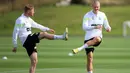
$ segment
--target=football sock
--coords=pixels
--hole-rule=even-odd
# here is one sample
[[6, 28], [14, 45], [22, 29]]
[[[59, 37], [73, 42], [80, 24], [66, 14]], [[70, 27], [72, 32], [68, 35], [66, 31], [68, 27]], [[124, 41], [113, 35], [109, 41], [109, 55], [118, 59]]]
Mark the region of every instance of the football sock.
[[88, 46], [89, 45], [85, 44], [77, 49], [79, 50], [77, 51], [80, 51], [88, 47]]
[[88, 73], [94, 73], [92, 71], [88, 71]]
[[54, 35], [54, 40], [62, 40], [64, 38], [63, 35]]

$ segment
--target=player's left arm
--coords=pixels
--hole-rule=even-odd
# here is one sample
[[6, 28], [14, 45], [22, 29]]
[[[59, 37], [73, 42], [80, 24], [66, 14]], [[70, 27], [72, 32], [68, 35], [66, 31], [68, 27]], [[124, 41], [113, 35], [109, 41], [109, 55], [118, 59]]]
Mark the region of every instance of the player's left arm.
[[111, 28], [108, 21], [107, 17], [104, 13], [104, 18], [103, 23], [104, 27], [107, 32], [111, 32]]

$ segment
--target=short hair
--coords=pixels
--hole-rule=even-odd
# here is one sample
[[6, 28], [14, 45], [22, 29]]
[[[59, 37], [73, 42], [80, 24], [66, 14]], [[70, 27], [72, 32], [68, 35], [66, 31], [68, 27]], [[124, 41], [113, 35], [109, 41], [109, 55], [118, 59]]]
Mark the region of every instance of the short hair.
[[98, 0], [92, 0], [92, 4], [96, 4], [94, 3], [99, 2], [100, 4], [100, 1]]
[[35, 7], [31, 4], [27, 4], [26, 6], [25, 4], [24, 11], [24, 12], [28, 12], [26, 11], [31, 10]]

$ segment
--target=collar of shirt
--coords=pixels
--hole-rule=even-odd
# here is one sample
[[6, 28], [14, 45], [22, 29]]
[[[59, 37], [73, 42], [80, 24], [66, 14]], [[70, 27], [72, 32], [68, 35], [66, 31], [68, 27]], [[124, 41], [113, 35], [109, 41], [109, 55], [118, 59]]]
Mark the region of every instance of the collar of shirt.
[[28, 19], [30, 17], [25, 16], [23, 12], [23, 14], [21, 16]]
[[100, 11], [99, 10], [97, 14], [95, 14], [92, 9], [91, 11], [92, 15], [97, 16], [98, 16]]

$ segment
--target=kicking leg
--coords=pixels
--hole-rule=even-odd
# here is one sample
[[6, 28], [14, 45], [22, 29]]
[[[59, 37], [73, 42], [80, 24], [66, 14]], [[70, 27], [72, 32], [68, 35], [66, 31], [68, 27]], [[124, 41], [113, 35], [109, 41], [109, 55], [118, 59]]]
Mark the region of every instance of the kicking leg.
[[63, 35], [58, 35], [50, 34], [46, 32], [40, 32], [39, 36], [38, 37], [40, 40], [44, 38], [51, 40], [68, 40], [68, 29], [66, 29]]
[[78, 48], [72, 50], [74, 54], [75, 54], [84, 49], [90, 46], [92, 46], [100, 42], [101, 42], [101, 38], [99, 37], [94, 37], [93, 39], [86, 42], [85, 44]]
[[30, 68], [29, 73], [35, 73], [36, 67], [38, 61], [37, 56], [37, 52], [33, 52], [30, 57], [31, 63], [31, 64]]

